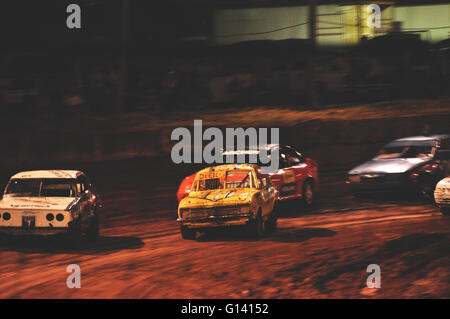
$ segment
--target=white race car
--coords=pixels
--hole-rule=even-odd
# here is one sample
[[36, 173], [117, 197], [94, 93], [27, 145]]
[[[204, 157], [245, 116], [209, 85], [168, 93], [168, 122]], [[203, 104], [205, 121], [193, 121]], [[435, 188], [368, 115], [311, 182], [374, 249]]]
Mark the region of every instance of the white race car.
[[86, 238], [92, 240], [98, 238], [99, 226], [97, 211], [100, 206], [98, 197], [95, 193], [91, 184], [83, 172], [72, 170], [38, 170], [18, 173], [12, 176], [6, 187], [0, 203], [0, 234], [20, 235], [35, 234], [47, 235], [60, 234], [72, 234], [74, 239]]
[[442, 180], [437, 184], [435, 189], [434, 196], [436, 204], [440, 207], [441, 212], [445, 215], [450, 215], [450, 177], [447, 177]]

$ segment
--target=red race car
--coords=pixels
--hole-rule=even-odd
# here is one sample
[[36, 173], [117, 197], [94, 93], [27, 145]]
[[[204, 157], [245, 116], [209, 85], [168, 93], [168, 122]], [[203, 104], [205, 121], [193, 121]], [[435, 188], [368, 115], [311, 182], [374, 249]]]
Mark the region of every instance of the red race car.
[[[317, 162], [304, 156], [290, 146], [286, 145], [269, 145], [265, 147], [269, 156], [275, 148], [278, 148], [279, 154], [279, 169], [272, 171], [263, 171], [270, 176], [271, 181], [278, 190], [280, 194], [280, 200], [293, 199], [302, 199], [307, 207], [312, 207], [315, 203], [319, 180], [318, 175], [318, 166]], [[193, 181], [196, 174], [195, 173], [183, 179], [177, 191], [177, 196], [178, 202], [189, 193]], [[227, 151], [223, 152], [223, 156], [235, 156], [239, 154], [247, 155], [251, 154], [260, 153], [258, 148], [253, 150], [235, 151]]]

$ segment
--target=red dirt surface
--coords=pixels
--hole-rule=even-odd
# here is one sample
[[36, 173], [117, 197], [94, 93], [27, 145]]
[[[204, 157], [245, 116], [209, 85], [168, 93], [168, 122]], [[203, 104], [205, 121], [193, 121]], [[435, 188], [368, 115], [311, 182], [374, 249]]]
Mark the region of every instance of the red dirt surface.
[[[218, 232], [214, 234], [202, 235], [195, 241], [186, 241], [181, 238], [176, 220], [176, 189], [181, 178], [188, 173], [185, 169], [175, 169], [163, 176], [152, 168], [155, 164], [142, 161], [113, 162], [106, 165], [91, 165], [87, 170], [97, 183], [102, 194], [105, 207], [102, 218], [101, 237], [97, 243], [75, 250], [57, 238], [18, 239], [0, 244], [0, 298], [407, 298], [450, 298], [450, 256], [450, 218], [443, 217], [433, 205], [414, 200], [397, 198], [368, 200], [356, 200], [347, 190], [343, 181], [345, 170], [322, 172], [321, 203], [317, 210], [305, 213], [296, 202], [283, 206], [278, 231], [273, 235], [255, 241], [240, 230]], [[369, 264], [378, 264], [381, 268], [381, 289], [368, 289], [365, 284], [368, 274], [365, 270]], [[74, 263], [82, 267], [81, 289], [68, 289], [66, 267]]]

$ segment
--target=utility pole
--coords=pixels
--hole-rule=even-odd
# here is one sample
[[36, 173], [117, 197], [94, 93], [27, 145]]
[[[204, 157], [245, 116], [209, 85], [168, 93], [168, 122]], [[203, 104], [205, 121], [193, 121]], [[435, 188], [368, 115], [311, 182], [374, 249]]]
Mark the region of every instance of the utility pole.
[[314, 71], [315, 73], [314, 60], [315, 53], [316, 47], [316, 40], [317, 36], [316, 34], [317, 30], [316, 25], [316, 0], [309, 0], [309, 34], [310, 50], [310, 54], [307, 69], [307, 76], [308, 74], [307, 83], [308, 83], [307, 88], [308, 88], [309, 106], [313, 107], [318, 104], [318, 99], [316, 89]]
[[128, 49], [129, 27], [130, 5], [131, 0], [122, 0], [122, 18], [121, 37], [121, 41], [120, 72], [120, 77], [119, 92], [116, 112], [119, 113], [123, 112], [126, 92], [126, 82], [128, 67], [128, 62], [127, 64], [128, 56]]
[[357, 4], [356, 6], [357, 14], [357, 37], [358, 35], [357, 43], [359, 44], [361, 40], [362, 35], [361, 24], [361, 5]]
[[313, 50], [315, 50], [316, 42], [316, 36], [317, 38], [316, 31], [316, 15], [317, 17], [316, 10], [317, 6], [316, 5], [316, 0], [309, 0], [309, 37], [311, 44]]

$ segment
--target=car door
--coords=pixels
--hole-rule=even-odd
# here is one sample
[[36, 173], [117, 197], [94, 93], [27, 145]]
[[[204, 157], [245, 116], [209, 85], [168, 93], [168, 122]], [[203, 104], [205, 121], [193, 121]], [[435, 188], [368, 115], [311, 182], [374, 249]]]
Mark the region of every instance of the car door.
[[[450, 173], [450, 160], [446, 159], [440, 159], [436, 161], [436, 165], [438, 165], [439, 171], [439, 176], [436, 176], [440, 179], [447, 177]], [[450, 138], [445, 138], [440, 141], [438, 151], [450, 152]]]
[[296, 187], [295, 193], [299, 195], [303, 193], [303, 186], [305, 181], [308, 176], [308, 172], [310, 168], [306, 160], [300, 153], [293, 149], [290, 148], [285, 151], [288, 159], [289, 167], [293, 174], [295, 179]]
[[81, 175], [76, 178], [75, 183], [76, 190], [81, 202], [80, 209], [81, 214], [85, 217], [89, 216], [94, 211], [96, 202], [96, 198], [91, 190], [91, 186], [87, 179], [85, 175]]
[[260, 195], [261, 203], [261, 209], [265, 220], [270, 212], [269, 204], [270, 206], [270, 194], [267, 187], [267, 182], [265, 176], [261, 174], [257, 173], [256, 172], [255, 176], [258, 183], [257, 187], [258, 187]]
[[291, 156], [287, 153], [285, 149], [280, 149], [280, 155], [279, 153], [280, 161], [280, 169], [278, 174], [281, 178], [279, 189], [280, 189], [280, 196], [288, 196], [296, 194], [296, 182], [295, 173], [292, 167], [293, 163], [289, 161]]
[[294, 149], [290, 148], [284, 148], [280, 150], [280, 157], [283, 168], [283, 177], [282, 185], [280, 189], [280, 196], [294, 196], [298, 195], [302, 193], [302, 188], [305, 177], [306, 176], [307, 166], [304, 158], [297, 153]]
[[272, 211], [276, 200], [277, 200], [278, 194], [278, 192], [274, 185], [272, 184], [271, 180], [268, 175], [266, 175], [263, 177], [265, 180], [265, 186], [267, 194], [267, 201], [269, 214]]

